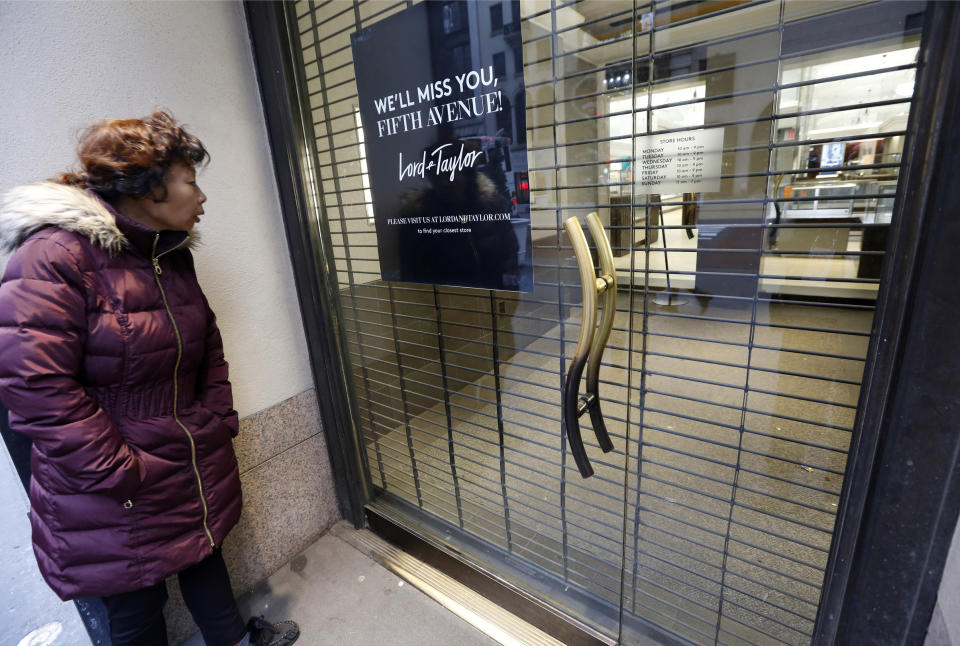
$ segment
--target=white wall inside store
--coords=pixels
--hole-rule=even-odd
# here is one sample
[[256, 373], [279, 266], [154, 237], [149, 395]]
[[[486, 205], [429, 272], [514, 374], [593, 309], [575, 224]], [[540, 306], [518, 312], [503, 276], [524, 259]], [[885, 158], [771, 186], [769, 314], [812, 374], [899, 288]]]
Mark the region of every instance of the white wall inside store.
[[[69, 3], [0, 1], [0, 87], [4, 90], [0, 120], [0, 191], [60, 173], [75, 162], [76, 135], [82, 127], [101, 118], [145, 116], [156, 106], [166, 107], [200, 137], [213, 156], [210, 166], [200, 174], [200, 183], [209, 198], [200, 229], [205, 243], [195, 255], [201, 283], [218, 317], [230, 366], [237, 409], [242, 417], [276, 404], [311, 387], [312, 381], [280, 212], [249, 40], [241, 5], [236, 2], [151, 2]], [[25, 497], [9, 495], [0, 510], [5, 526], [1, 563], [0, 582], [27, 579], [46, 589], [34, 568], [25, 573], [12, 564], [9, 550], [16, 548], [16, 560], [31, 561]], [[58, 612], [59, 602], [51, 593], [41, 602], [24, 595], [23, 586], [0, 585], [0, 643], [16, 644], [25, 633], [4, 633], [30, 624], [31, 629], [44, 623], [44, 612]], [[0, 479], [6, 491], [18, 485], [6, 457], [0, 460]], [[25, 621], [24, 613], [34, 613], [36, 622]], [[80, 643], [76, 638], [61, 639], [65, 643]]]

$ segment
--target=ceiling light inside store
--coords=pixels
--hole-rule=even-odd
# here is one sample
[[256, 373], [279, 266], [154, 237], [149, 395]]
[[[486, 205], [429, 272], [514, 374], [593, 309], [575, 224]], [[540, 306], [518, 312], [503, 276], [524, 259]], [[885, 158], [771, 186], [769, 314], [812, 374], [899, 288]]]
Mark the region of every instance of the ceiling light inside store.
[[820, 134], [829, 132], [846, 131], [860, 130], [874, 128], [880, 126], [882, 122], [866, 122], [868, 123], [850, 124], [841, 126], [815, 129], [808, 132], [809, 135]]
[[901, 65], [908, 65], [916, 62], [919, 47], [910, 47], [892, 51], [881, 54], [875, 54], [815, 65], [811, 69], [811, 79], [827, 78], [844, 74], [869, 72]]

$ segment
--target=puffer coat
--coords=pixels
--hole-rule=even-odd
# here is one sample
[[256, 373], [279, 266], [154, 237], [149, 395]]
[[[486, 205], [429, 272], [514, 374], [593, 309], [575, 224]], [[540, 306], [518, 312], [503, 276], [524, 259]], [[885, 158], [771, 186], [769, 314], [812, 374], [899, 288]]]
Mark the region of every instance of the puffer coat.
[[41, 573], [61, 599], [109, 595], [150, 586], [210, 555], [238, 520], [241, 510], [240, 481], [232, 441], [238, 430], [220, 334], [195, 274], [187, 232], [155, 232], [119, 214], [92, 192], [45, 181], [12, 190], [0, 206], [0, 246], [12, 251], [0, 289], [0, 398], [9, 410], [10, 427], [32, 438], [30, 498], [33, 545]]

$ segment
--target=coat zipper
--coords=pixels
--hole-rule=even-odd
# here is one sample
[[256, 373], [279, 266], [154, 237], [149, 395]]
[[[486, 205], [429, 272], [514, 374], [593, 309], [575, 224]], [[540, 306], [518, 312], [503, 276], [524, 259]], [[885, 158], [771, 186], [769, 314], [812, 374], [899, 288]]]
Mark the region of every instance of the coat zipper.
[[158, 233], [153, 244], [152, 262], [156, 281], [160, 291], [163, 303], [174, 330], [177, 343], [177, 355], [174, 372], [173, 417], [176, 423], [185, 432], [190, 444], [192, 465], [197, 481], [203, 512], [203, 527], [212, 547], [217, 547], [207, 523], [208, 515], [208, 507], [203, 491], [203, 486], [197, 463], [195, 442], [190, 432], [180, 420], [178, 416], [178, 377], [182, 356], [182, 340], [179, 329], [168, 303], [166, 295], [160, 279], [162, 272], [159, 262], [159, 258], [179, 247], [178, 245], [158, 256], [156, 253], [157, 245], [160, 237]]

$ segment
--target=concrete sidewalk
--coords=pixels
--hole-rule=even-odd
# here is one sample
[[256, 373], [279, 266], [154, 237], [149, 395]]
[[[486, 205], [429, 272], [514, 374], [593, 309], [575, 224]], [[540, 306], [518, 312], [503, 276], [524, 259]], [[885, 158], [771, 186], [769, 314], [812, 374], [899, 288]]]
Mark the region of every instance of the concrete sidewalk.
[[46, 584], [40, 575], [31, 545], [31, 533], [28, 515], [29, 503], [7, 452], [0, 441], [0, 488], [4, 493], [0, 498], [0, 518], [4, 518], [4, 527], [0, 535], [0, 554], [2, 558], [0, 565], [0, 644], [12, 646], [39, 644], [90, 646], [90, 642], [74, 604], [62, 602]]
[[[296, 646], [355, 645], [402, 646], [456, 645], [461, 646], [490, 646], [498, 643], [337, 535], [357, 531], [343, 521], [239, 601], [244, 616], [263, 615], [267, 620], [292, 619], [298, 622], [302, 634]], [[185, 642], [185, 646], [204, 646], [201, 637], [197, 634]]]

